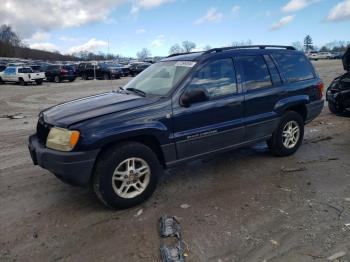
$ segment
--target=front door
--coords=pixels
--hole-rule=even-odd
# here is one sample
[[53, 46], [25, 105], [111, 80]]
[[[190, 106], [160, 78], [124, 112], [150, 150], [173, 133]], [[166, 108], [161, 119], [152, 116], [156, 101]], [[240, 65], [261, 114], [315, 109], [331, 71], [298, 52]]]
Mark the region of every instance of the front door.
[[177, 155], [178, 159], [185, 159], [216, 151], [242, 142], [244, 134], [244, 128], [242, 124], [243, 108], [243, 96], [240, 89], [237, 84], [236, 72], [231, 58], [213, 60], [208, 62], [194, 72], [185, 89], [184, 93], [192, 89], [199, 88], [206, 90], [209, 97], [209, 101], [195, 103], [187, 107], [181, 106], [178, 99], [174, 99], [173, 104], [174, 140], [176, 143]]

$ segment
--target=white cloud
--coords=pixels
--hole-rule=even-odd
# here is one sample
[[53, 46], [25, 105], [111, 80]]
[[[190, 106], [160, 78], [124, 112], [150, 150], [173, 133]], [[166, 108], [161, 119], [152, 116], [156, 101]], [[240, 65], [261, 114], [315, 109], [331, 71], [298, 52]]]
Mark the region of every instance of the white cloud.
[[165, 36], [163, 35], [158, 35], [151, 43], [151, 47], [154, 48], [158, 48], [162, 47], [165, 43]]
[[205, 15], [196, 20], [195, 23], [196, 24], [198, 25], [201, 24], [208, 22], [212, 23], [217, 22], [218, 22], [222, 19], [223, 15], [222, 13], [218, 12], [216, 8], [210, 8]]
[[50, 34], [46, 32], [38, 31], [33, 34], [32, 34], [30, 38], [24, 39], [26, 42], [31, 42], [29, 43], [34, 42], [34, 43], [41, 42], [47, 42], [50, 37]]
[[240, 9], [241, 9], [239, 5], [235, 5], [232, 9], [231, 11], [234, 15], [235, 14], [239, 13]]
[[331, 9], [326, 19], [328, 21], [339, 21], [350, 20], [350, 0], [346, 0], [344, 1], [339, 3]]
[[11, 24], [15, 30], [19, 32], [24, 38], [30, 37], [34, 32], [39, 31], [46, 32], [56, 28], [63, 28], [83, 25], [91, 22], [102, 21], [108, 21], [108, 15], [115, 7], [128, 0], [67, 0], [63, 1], [53, 0], [40, 1], [36, 0], [2, 0], [0, 6], [0, 24]]
[[157, 7], [162, 5], [168, 3], [175, 1], [176, 0], [134, 0], [134, 2], [132, 6], [131, 13], [135, 14], [136, 13], [140, 10], [143, 9], [149, 9]]
[[29, 45], [30, 48], [35, 49], [43, 50], [52, 52], [53, 51], [57, 51], [60, 49], [57, 46], [51, 43], [47, 42], [43, 42], [41, 43], [34, 43]]
[[320, 0], [290, 0], [284, 7], [283, 5], [282, 11], [285, 12], [292, 12], [300, 10], [310, 5], [319, 1]]
[[79, 39], [74, 37], [66, 36], [62, 35], [64, 36], [58, 36], [57, 38], [62, 41], [67, 42], [75, 42], [79, 41]]
[[295, 16], [293, 15], [288, 15], [290, 16], [286, 16], [280, 19], [279, 21], [272, 25], [271, 30], [277, 30], [293, 21], [293, 20]]
[[81, 45], [71, 47], [70, 49], [69, 47], [69, 53], [88, 52], [94, 52], [99, 50], [104, 47], [108, 45], [109, 44], [105, 41], [99, 40], [95, 40], [97, 39], [93, 38]]
[[142, 34], [147, 32], [145, 29], [141, 28], [142, 29], [138, 29], [136, 32], [136, 34]]

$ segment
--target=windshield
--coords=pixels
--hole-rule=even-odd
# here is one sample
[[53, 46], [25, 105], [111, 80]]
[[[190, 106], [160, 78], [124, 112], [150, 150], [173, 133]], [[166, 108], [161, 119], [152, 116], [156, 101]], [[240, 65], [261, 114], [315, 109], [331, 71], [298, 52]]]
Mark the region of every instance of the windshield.
[[161, 62], [154, 64], [146, 69], [124, 87], [126, 89], [136, 89], [141, 91], [146, 94], [159, 95], [166, 95], [172, 88], [176, 84], [188, 73], [195, 64], [195, 62], [191, 61], [170, 61], [168, 62]]

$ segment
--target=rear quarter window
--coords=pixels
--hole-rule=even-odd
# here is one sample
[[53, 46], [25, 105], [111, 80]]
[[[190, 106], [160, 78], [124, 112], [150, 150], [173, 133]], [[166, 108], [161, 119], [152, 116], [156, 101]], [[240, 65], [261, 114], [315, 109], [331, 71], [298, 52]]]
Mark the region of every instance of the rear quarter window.
[[286, 78], [288, 82], [294, 82], [306, 80], [315, 78], [314, 77], [314, 71], [311, 64], [310, 63], [303, 54], [274, 54], [273, 56], [276, 60], [280, 68], [280, 69]]

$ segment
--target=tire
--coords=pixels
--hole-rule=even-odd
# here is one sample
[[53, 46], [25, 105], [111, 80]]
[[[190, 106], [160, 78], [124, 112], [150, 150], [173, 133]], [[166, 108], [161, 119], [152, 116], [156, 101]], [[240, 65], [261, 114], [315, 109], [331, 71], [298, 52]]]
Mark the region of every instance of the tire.
[[35, 81], [37, 85], [42, 85], [43, 81], [44, 80], [37, 80]]
[[106, 80], [110, 80], [110, 78], [109, 74], [105, 73], [104, 72], [103, 79]]
[[[155, 153], [148, 147], [140, 143], [132, 142], [127, 142], [114, 146], [102, 153], [97, 162], [93, 176], [93, 190], [102, 203], [109, 207], [121, 209], [129, 208], [143, 202], [149, 198], [155, 190], [161, 170], [161, 166]], [[136, 169], [131, 168], [129, 172], [128, 165], [133, 162]], [[137, 172], [147, 172], [143, 175], [141, 175]], [[123, 175], [114, 174], [117, 171]], [[136, 190], [136, 186], [139, 187], [140, 192]], [[114, 176], [116, 180], [111, 181]], [[147, 170], [145, 171], [137, 171], [139, 170]], [[138, 173], [140, 176], [137, 178]]]
[[[283, 157], [284, 156], [288, 156], [293, 154], [297, 151], [301, 144], [303, 140], [304, 132], [304, 121], [300, 114], [293, 111], [287, 111], [282, 118], [277, 128], [270, 139], [266, 142], [271, 151], [277, 156]], [[293, 136], [292, 134], [292, 130], [296, 130]], [[289, 136], [284, 138], [283, 133], [285, 133], [285, 136]], [[297, 127], [299, 129], [294, 129]]]
[[0, 78], [0, 85], [3, 85], [4, 83], [1, 77]]
[[73, 79], [69, 79], [69, 82], [74, 82], [75, 80], [75, 78], [71, 78]]
[[19, 79], [19, 83], [21, 86], [25, 86], [28, 84], [23, 80], [25, 79], [21, 78]]
[[55, 76], [54, 79], [55, 84], [56, 83], [60, 83], [62, 81], [60, 77], [59, 76]]
[[328, 107], [331, 113], [332, 112], [334, 114], [340, 114], [344, 112], [344, 107], [342, 105], [338, 105], [332, 102], [328, 101]]
[[83, 73], [85, 74], [82, 74], [82, 80], [88, 80], [87, 74]]

